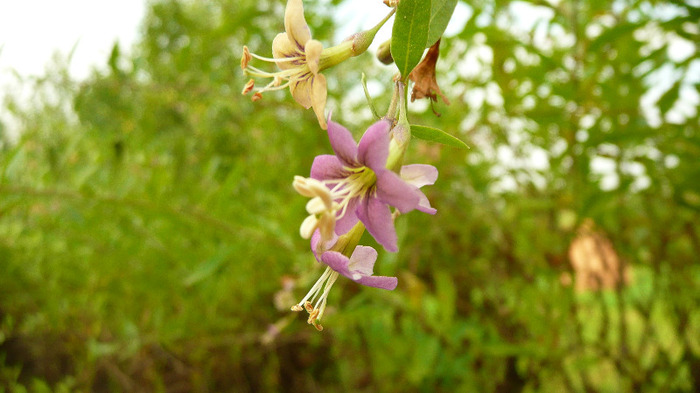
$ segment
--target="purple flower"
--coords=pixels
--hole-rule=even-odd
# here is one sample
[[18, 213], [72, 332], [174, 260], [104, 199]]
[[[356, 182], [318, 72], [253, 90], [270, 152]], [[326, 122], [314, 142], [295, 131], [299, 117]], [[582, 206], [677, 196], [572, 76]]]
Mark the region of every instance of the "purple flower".
[[397, 286], [398, 281], [397, 277], [379, 276], [373, 276], [373, 268], [377, 258], [377, 251], [370, 246], [356, 246], [349, 258], [338, 250], [344, 250], [347, 246], [347, 239], [343, 240], [336, 238], [330, 241], [326, 246], [336, 250], [326, 251], [319, 254], [317, 251], [319, 242], [322, 242], [320, 230], [316, 230], [311, 239], [311, 248], [317, 260], [328, 267], [302, 300], [291, 308], [294, 312], [305, 309], [309, 314], [308, 324], [312, 324], [319, 330], [323, 329], [320, 323], [326, 308], [327, 298], [331, 289], [340, 274], [362, 285], [388, 290], [394, 290]]
[[311, 178], [322, 181], [331, 191], [333, 199], [339, 206], [335, 230], [338, 235], [344, 234], [360, 220], [366, 227], [369, 232], [387, 251], [394, 252], [398, 251], [397, 238], [390, 208], [392, 206], [402, 213], [417, 209], [431, 214], [435, 213], [424, 194], [418, 189], [421, 185], [433, 184], [437, 177], [437, 170], [431, 165], [409, 165], [402, 168], [402, 173], [406, 171], [406, 180], [386, 167], [391, 137], [390, 133], [391, 125], [389, 121], [381, 120], [369, 127], [357, 145], [349, 131], [341, 125], [328, 120], [328, 135], [335, 155], [318, 155], [311, 166]]

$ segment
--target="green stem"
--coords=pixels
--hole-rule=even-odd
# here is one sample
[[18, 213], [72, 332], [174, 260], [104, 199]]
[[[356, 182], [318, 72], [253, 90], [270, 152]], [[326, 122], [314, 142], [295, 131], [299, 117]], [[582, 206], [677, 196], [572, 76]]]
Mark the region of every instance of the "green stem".
[[400, 99], [399, 89], [398, 82], [395, 85], [394, 91], [392, 97], [389, 108], [385, 117], [388, 120], [392, 122], [392, 125], [396, 120], [396, 116]]
[[399, 119], [393, 130], [392, 141], [391, 139], [390, 145], [389, 156], [387, 160], [387, 168], [394, 171], [398, 171], [402, 164], [404, 155], [406, 151], [411, 138], [411, 133], [410, 124], [407, 119], [407, 98], [405, 86], [400, 80], [397, 84], [397, 88], [394, 95], [399, 97]]
[[365, 52], [369, 47], [373, 41], [376, 34], [381, 28], [390, 18], [396, 12], [396, 8], [393, 8], [389, 14], [381, 21], [377, 25], [370, 29], [353, 35], [349, 37], [346, 41], [352, 42], [352, 48], [353, 56], [356, 56]]
[[358, 222], [349, 232], [339, 237], [336, 243], [332, 248], [332, 250], [335, 250], [350, 258], [355, 249], [358, 245], [363, 234], [365, 230], [365, 226], [362, 222]]
[[373, 115], [376, 119], [380, 119], [380, 117], [375, 107], [372, 99], [368, 90], [366, 82], [366, 76], [363, 72], [361, 75], [361, 81], [367, 101], [368, 101], [368, 105]]

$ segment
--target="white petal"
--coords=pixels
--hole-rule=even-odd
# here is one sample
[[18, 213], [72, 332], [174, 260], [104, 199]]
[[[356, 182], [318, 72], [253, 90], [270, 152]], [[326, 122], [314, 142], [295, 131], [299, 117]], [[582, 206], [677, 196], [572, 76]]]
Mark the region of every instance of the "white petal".
[[326, 206], [323, 201], [320, 197], [317, 196], [310, 199], [306, 205], [306, 209], [309, 214], [318, 214], [323, 212], [326, 210]]
[[317, 227], [318, 221], [315, 215], [309, 215], [303, 222], [300, 228], [300, 233], [301, 237], [305, 239], [309, 239]]

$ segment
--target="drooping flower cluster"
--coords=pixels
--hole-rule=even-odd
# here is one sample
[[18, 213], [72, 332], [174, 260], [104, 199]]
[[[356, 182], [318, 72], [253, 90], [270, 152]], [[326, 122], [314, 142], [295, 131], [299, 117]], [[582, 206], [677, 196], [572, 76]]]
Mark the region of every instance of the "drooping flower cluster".
[[[288, 88], [296, 102], [307, 109], [312, 108], [322, 129], [326, 130], [334, 155], [318, 155], [314, 160], [308, 177], [294, 176], [293, 187], [298, 193], [310, 199], [306, 205], [307, 216], [300, 225], [300, 236], [310, 240], [311, 250], [319, 264], [325, 265], [324, 271], [305, 297], [291, 308], [295, 311], [306, 310], [309, 314], [308, 323], [321, 330], [321, 320], [325, 312], [330, 291], [337, 279], [342, 276], [365, 286], [394, 291], [398, 283], [397, 277], [374, 276], [374, 267], [378, 254], [373, 247], [358, 244], [365, 230], [388, 252], [398, 252], [398, 239], [393, 220], [400, 215], [415, 210], [430, 214], [437, 213], [420, 188], [436, 181], [439, 172], [434, 166], [421, 164], [401, 165], [411, 136], [411, 127], [406, 118], [407, 111], [405, 89], [409, 76], [401, 75], [395, 81], [394, 94], [386, 116], [370, 126], [357, 144], [350, 131], [325, 115], [327, 92], [326, 78], [321, 72], [367, 50], [381, 26], [401, 7], [398, 0], [383, 1], [392, 9], [381, 22], [371, 29], [354, 35], [337, 45], [325, 49], [321, 42], [313, 39], [305, 19], [302, 0], [287, 0], [284, 19], [284, 32], [277, 34], [272, 43], [272, 57], [258, 56], [244, 46], [241, 67], [245, 74], [255, 78], [272, 79], [267, 85], [256, 89], [255, 79], [250, 79], [242, 90], [243, 95], [253, 92], [252, 101], [259, 101], [265, 92]], [[432, 98], [440, 92], [433, 80], [437, 49], [430, 48], [427, 64], [410, 76], [419, 92]], [[279, 70], [269, 72], [251, 65], [253, 59], [274, 64]], [[392, 62], [393, 40], [390, 52], [386, 64]], [[400, 73], [405, 74], [411, 70], [400, 69]]]
[[305, 309], [310, 313], [309, 323], [321, 329], [319, 321], [324, 312], [329, 291], [340, 273], [363, 285], [392, 290], [396, 287], [397, 279], [393, 277], [372, 277], [372, 270], [378, 253], [371, 247], [357, 245], [364, 228], [389, 252], [398, 252], [397, 238], [391, 206], [401, 213], [417, 210], [432, 214], [436, 212], [419, 188], [434, 183], [437, 178], [437, 170], [434, 166], [417, 164], [402, 166], [399, 175], [386, 167], [390, 152], [391, 124], [388, 120], [380, 120], [368, 128], [357, 145], [351, 134], [343, 125], [328, 120], [328, 136], [335, 155], [317, 155], [312, 165], [310, 178], [296, 177], [293, 185], [300, 194], [312, 198], [307, 205], [307, 211], [311, 214], [303, 223], [300, 232], [304, 236], [315, 230], [310, 246], [318, 261], [329, 266], [304, 299], [291, 309], [298, 311]]

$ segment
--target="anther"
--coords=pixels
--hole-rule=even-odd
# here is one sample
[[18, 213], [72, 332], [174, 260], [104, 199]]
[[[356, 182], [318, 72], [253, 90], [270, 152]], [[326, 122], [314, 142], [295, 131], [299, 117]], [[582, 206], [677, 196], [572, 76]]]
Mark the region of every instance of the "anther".
[[243, 52], [241, 60], [241, 69], [244, 70], [246, 69], [248, 64], [252, 58], [252, 57], [247, 46], [243, 46]]
[[253, 90], [255, 82], [253, 79], [250, 79], [246, 84], [243, 89], [241, 94], [245, 95], [246, 94]]

